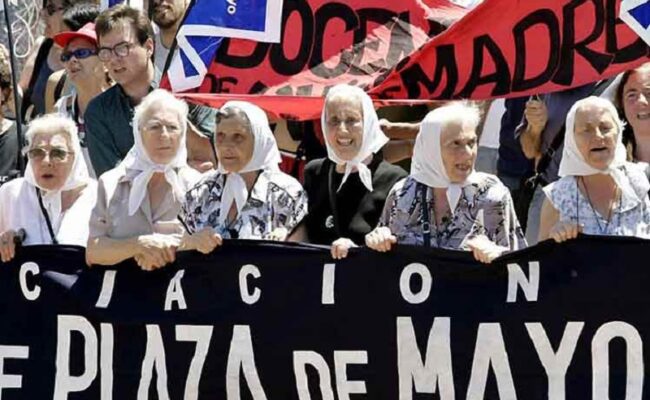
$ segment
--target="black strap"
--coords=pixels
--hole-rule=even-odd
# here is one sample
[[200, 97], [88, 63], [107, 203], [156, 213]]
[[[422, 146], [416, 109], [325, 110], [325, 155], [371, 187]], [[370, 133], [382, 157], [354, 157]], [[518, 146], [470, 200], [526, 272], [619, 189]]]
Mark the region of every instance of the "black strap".
[[53, 229], [49, 215], [47, 211], [44, 206], [40, 190], [36, 187], [36, 191], [39, 203], [40, 208], [43, 216], [46, 222], [47, 227], [51, 238], [52, 244], [57, 245], [59, 244]]
[[429, 207], [428, 203], [426, 199], [427, 186], [418, 182], [418, 190], [420, 194], [422, 206], [423, 235], [424, 247], [431, 247], [431, 227], [429, 213]]
[[64, 88], [67, 79], [67, 75], [64, 73], [56, 84], [54, 92], [54, 100], [55, 102], [60, 98]]
[[327, 186], [328, 193], [328, 197], [332, 213], [334, 229], [337, 235], [337, 237], [341, 237], [339, 226], [339, 222], [337, 209], [336, 202], [336, 196], [337, 188], [334, 188], [334, 175], [336, 166], [334, 163], [330, 163], [330, 167], [328, 173], [328, 188]]
[[36, 81], [37, 80], [44, 62], [46, 63], [50, 50], [54, 46], [54, 41], [48, 37], [42, 43], [37, 54], [28, 86], [23, 96], [23, 99], [21, 103], [21, 114], [25, 120], [26, 114], [30, 106], [32, 105], [31, 100], [31, 96], [33, 92]]

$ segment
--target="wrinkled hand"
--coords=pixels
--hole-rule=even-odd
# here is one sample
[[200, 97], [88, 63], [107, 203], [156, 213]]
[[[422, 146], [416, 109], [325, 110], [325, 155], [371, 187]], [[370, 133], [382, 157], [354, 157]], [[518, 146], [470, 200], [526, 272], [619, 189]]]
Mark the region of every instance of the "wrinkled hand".
[[558, 222], [551, 230], [549, 236], [553, 239], [558, 243], [561, 243], [567, 240], [574, 239], [578, 236], [579, 233], [583, 232], [583, 226], [572, 222]]
[[530, 100], [527, 101], [525, 110], [524, 114], [528, 124], [533, 131], [537, 133], [541, 133], [545, 127], [548, 120], [548, 113], [547, 108], [544, 102], [539, 100]]
[[134, 258], [138, 264], [143, 270], [148, 271], [160, 268], [167, 264], [171, 263], [175, 261], [176, 253], [177, 248], [181, 245], [182, 236], [177, 234], [166, 235], [162, 234], [152, 234], [138, 237], [137, 243], [138, 249]]
[[339, 238], [332, 243], [331, 248], [331, 255], [333, 259], [341, 259], [346, 258], [348, 254], [348, 250], [353, 247], [357, 247], [355, 243], [351, 240], [347, 238]]
[[366, 246], [372, 249], [377, 251], [384, 252], [391, 250], [392, 246], [397, 243], [397, 238], [393, 235], [388, 227], [377, 227], [372, 231], [365, 236], [365, 240]]
[[278, 241], [285, 241], [289, 233], [287, 229], [282, 227], [278, 227], [280, 228], [276, 228], [270, 233], [264, 237], [265, 240]]
[[499, 246], [483, 235], [479, 235], [469, 240], [467, 244], [476, 260], [483, 263], [488, 264], [501, 255], [507, 250], [505, 247]]
[[196, 250], [204, 254], [207, 254], [211, 252], [217, 247], [222, 245], [223, 243], [222, 237], [211, 228], [205, 228], [191, 235], [187, 234], [184, 234], [181, 249]]
[[15, 231], [9, 230], [0, 234], [0, 260], [5, 263], [11, 261], [15, 256], [15, 247], [14, 239], [16, 235]]

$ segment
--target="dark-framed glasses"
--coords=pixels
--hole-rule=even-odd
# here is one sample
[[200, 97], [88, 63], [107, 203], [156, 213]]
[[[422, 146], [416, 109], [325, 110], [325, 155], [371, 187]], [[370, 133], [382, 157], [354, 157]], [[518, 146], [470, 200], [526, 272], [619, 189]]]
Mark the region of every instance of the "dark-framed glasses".
[[81, 48], [76, 50], [63, 52], [60, 57], [61, 62], [65, 63], [71, 60], [73, 56], [78, 60], [85, 59], [89, 57], [97, 54], [97, 50], [86, 48]]
[[109, 61], [112, 57], [114, 55], [118, 57], [125, 57], [129, 55], [131, 48], [135, 46], [135, 44], [130, 42], [122, 42], [112, 47], [100, 47], [98, 51], [98, 56], [101, 61]]
[[27, 151], [27, 155], [30, 160], [38, 161], [42, 161], [48, 154], [50, 160], [54, 162], [65, 162], [70, 154], [73, 153], [61, 148], [55, 148], [50, 149], [49, 151], [43, 148], [33, 148]]

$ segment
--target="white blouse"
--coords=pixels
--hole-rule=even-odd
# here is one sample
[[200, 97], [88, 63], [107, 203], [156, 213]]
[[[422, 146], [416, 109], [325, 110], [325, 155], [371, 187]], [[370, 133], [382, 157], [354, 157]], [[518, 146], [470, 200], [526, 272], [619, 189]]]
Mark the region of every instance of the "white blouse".
[[[23, 244], [29, 245], [40, 244], [52, 244], [52, 242], [45, 218], [40, 207], [35, 187], [27, 182], [24, 178], [18, 178], [4, 184], [0, 189], [0, 231], [25, 229], [26, 235]], [[91, 212], [96, 202], [97, 187], [95, 181], [90, 181], [83, 190], [80, 196], [69, 209], [62, 213], [60, 221], [53, 221], [53, 226], [58, 228], [54, 233], [59, 244], [77, 245], [85, 247], [87, 243], [89, 232], [89, 223]]]

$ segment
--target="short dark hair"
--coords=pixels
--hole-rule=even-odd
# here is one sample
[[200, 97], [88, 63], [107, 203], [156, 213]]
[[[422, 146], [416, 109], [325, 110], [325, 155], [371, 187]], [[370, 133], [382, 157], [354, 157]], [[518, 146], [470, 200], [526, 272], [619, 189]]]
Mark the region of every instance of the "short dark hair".
[[63, 13], [63, 23], [72, 31], [76, 31], [78, 30], [87, 24], [95, 21], [100, 11], [99, 6], [92, 2], [82, 2], [74, 5]]
[[135, 31], [138, 42], [141, 46], [149, 39], [153, 40], [154, 36], [153, 28], [151, 22], [145, 13], [139, 10], [124, 4], [119, 4], [100, 13], [95, 22], [98, 40], [103, 36], [107, 34], [123, 21], [127, 21]]

